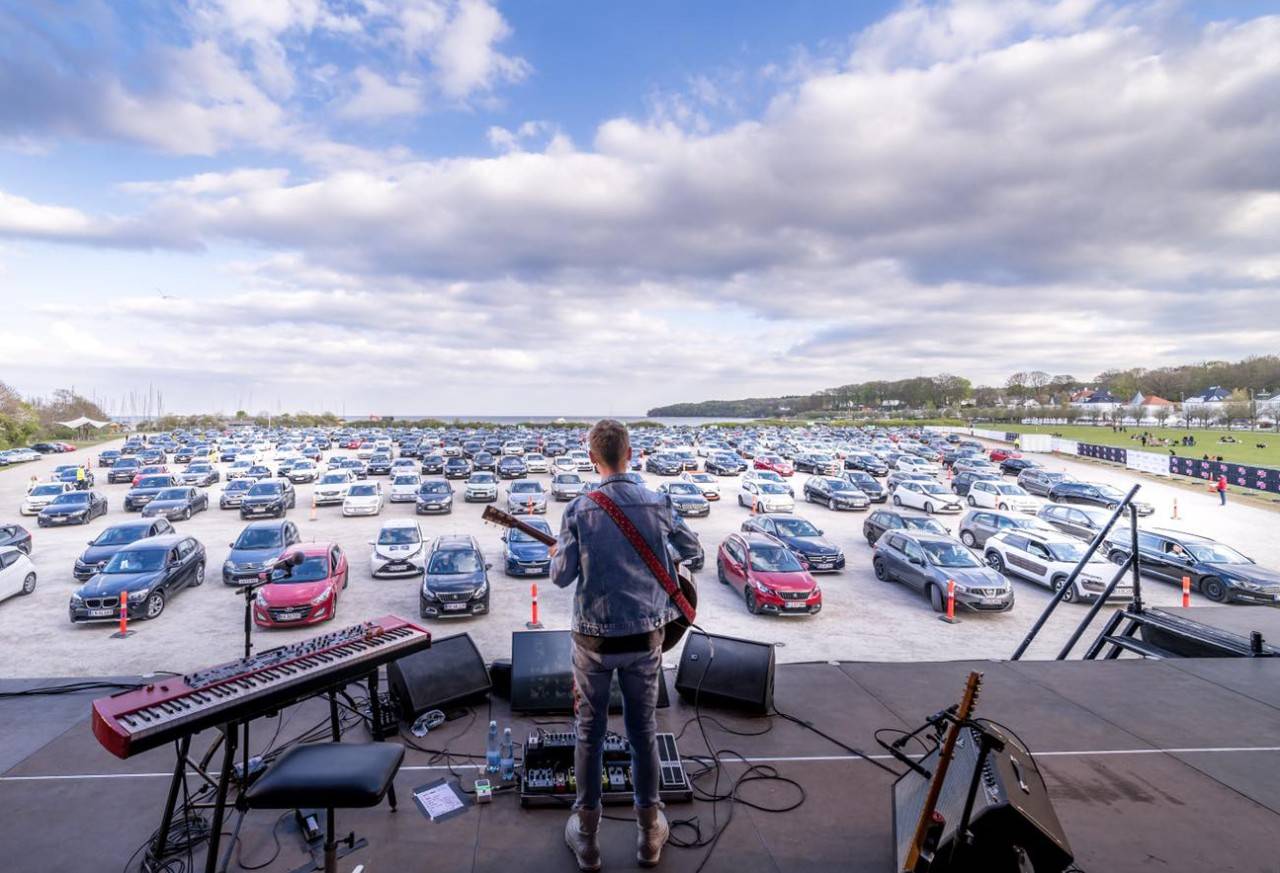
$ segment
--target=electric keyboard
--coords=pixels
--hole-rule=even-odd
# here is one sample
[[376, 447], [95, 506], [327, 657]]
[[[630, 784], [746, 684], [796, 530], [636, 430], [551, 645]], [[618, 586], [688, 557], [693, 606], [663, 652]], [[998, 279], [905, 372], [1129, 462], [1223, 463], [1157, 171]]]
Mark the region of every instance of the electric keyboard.
[[125, 758], [214, 726], [250, 719], [323, 691], [367, 676], [383, 664], [430, 647], [431, 633], [396, 616], [388, 616], [255, 654], [247, 659], [241, 659], [185, 675], [161, 679], [147, 685], [93, 701], [92, 729], [99, 742], [116, 757]]

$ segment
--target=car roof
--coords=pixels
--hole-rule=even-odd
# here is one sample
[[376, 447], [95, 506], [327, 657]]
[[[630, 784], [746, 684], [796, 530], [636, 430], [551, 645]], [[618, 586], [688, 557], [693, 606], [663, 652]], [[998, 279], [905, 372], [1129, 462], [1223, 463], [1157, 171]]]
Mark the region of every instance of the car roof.
[[1144, 530], [1140, 529], [1140, 532], [1153, 533], [1175, 539], [1205, 543], [1213, 543], [1217, 541], [1203, 535], [1188, 533], [1166, 528], [1149, 528]]
[[785, 547], [781, 542], [772, 535], [757, 531], [749, 531], [737, 534], [746, 542], [748, 547], [758, 547], [762, 546], [779, 547]]
[[272, 520], [262, 520], [251, 522], [246, 526], [246, 529], [273, 529], [281, 527], [289, 522], [284, 519], [274, 519]]
[[443, 534], [438, 536], [432, 550], [443, 549], [455, 549], [472, 548], [480, 550], [473, 536], [466, 534]]
[[414, 519], [389, 519], [384, 521], [382, 525], [382, 529], [391, 528], [415, 528], [419, 525]]
[[954, 544], [958, 542], [953, 536], [915, 530], [906, 530], [902, 531], [893, 531], [914, 539], [920, 542], [940, 542], [950, 544]]
[[167, 533], [141, 539], [134, 542], [131, 546], [135, 548], [140, 548], [144, 547], [149, 548], [169, 548], [189, 538], [184, 535], [176, 533]]

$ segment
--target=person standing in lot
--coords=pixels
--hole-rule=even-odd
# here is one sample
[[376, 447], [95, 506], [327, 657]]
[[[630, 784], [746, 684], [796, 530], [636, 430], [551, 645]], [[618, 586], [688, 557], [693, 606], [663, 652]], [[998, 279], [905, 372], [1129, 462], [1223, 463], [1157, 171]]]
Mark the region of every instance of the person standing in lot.
[[1226, 506], [1226, 494], [1228, 486], [1226, 475], [1220, 475], [1216, 484], [1215, 487], [1220, 499], [1220, 506]]
[[76, 471], [76, 490], [86, 490], [86, 476], [84, 466], [77, 466]]
[[[556, 545], [552, 547], [551, 581], [561, 588], [576, 584], [572, 624], [572, 668], [577, 693], [576, 802], [565, 828], [565, 839], [581, 871], [599, 870], [602, 865], [598, 834], [601, 817], [603, 743], [607, 730], [611, 679], [616, 670], [623, 699], [624, 722], [632, 749], [634, 796], [638, 828], [637, 861], [642, 866], [656, 866], [670, 831], [660, 803], [656, 713], [665, 625], [680, 613], [641, 553], [647, 548], [672, 580], [676, 574], [667, 544], [685, 561], [698, 555], [697, 537], [676, 517], [669, 497], [646, 488], [640, 476], [627, 472], [632, 453], [626, 426], [609, 418], [595, 423], [587, 438], [589, 457], [603, 478], [596, 491], [578, 497], [566, 507]], [[633, 543], [623, 531], [624, 524], [638, 537]]]

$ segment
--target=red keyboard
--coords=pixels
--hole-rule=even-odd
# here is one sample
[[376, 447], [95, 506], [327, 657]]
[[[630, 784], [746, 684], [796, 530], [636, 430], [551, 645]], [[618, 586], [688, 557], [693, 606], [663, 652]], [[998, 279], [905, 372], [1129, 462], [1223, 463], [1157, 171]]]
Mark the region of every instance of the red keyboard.
[[125, 758], [214, 726], [251, 719], [327, 690], [365, 677], [382, 665], [431, 646], [430, 632], [394, 615], [389, 616], [258, 653], [247, 659], [241, 659], [185, 675], [169, 677], [141, 687], [95, 700], [92, 706], [92, 729], [101, 744], [117, 757]]

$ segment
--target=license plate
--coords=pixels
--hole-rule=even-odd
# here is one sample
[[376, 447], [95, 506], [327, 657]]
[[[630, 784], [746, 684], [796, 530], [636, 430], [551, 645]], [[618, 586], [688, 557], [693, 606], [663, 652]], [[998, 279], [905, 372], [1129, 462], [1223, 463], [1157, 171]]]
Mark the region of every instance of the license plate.
[[983, 597], [985, 598], [981, 598], [981, 603], [984, 605], [1000, 605], [1002, 602], [1000, 598]]
[[808, 604], [804, 601], [790, 601], [785, 604], [786, 609], [798, 609], [807, 608]]
[[463, 602], [458, 602], [454, 603], [445, 603], [443, 608], [447, 611], [459, 611], [466, 608], [467, 604]]
[[402, 562], [395, 562], [386, 564], [386, 569], [392, 571], [408, 569], [409, 564]]
[[277, 614], [277, 620], [286, 621], [298, 620], [301, 616], [301, 613], [297, 612], [283, 612]]
[[439, 509], [441, 504], [434, 503], [426, 504], [425, 508], [430, 509]]
[[114, 615], [115, 610], [111, 608], [107, 608], [105, 609], [92, 609], [88, 611], [88, 615], [93, 618], [110, 617]]

